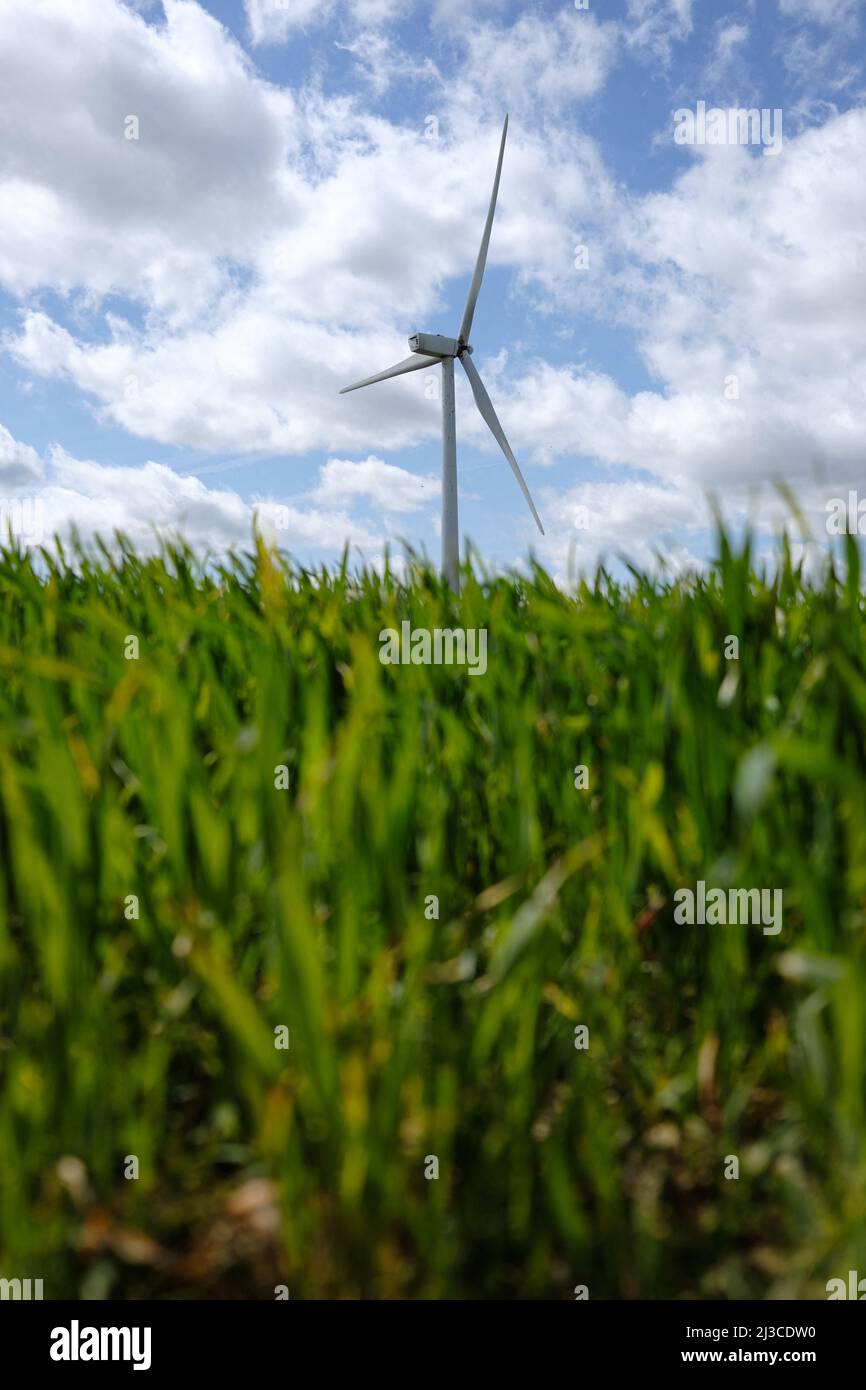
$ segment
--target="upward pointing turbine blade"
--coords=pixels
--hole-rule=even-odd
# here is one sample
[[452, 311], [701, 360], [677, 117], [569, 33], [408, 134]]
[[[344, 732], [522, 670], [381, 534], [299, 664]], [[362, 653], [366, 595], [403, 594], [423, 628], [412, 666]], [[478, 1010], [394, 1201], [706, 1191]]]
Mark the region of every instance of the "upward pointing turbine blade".
[[418, 354], [414, 354], [395, 365], [377, 374], [357, 382], [340, 390], [339, 394], [343, 394], [398, 375], [418, 370], [424, 367], [432, 365], [439, 365], [439, 358]]
[[500, 180], [508, 123], [507, 114], [504, 123], [498, 160], [489, 210], [475, 267], [458, 336], [462, 343], [468, 343], [476, 304], [485, 268]]
[[524, 479], [496, 414], [489, 396], [469, 354], [462, 353], [460, 359], [469, 380], [478, 409], [491, 431], [509, 463], [531, 511], [540, 532], [544, 535], [544, 530]]

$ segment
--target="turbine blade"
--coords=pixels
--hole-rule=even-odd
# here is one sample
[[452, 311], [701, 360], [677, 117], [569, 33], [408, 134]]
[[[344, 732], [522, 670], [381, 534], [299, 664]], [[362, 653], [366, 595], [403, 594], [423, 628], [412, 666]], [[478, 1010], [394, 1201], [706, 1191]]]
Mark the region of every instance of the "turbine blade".
[[469, 355], [465, 353], [459, 357], [469, 380], [478, 409], [509, 463], [531, 511], [540, 532], [544, 535], [544, 530], [526, 484], [480, 376]]
[[441, 359], [430, 356], [417, 354], [412, 355], [391, 367], [377, 374], [357, 382], [340, 390], [339, 394], [343, 394], [398, 375], [418, 370], [429, 365], [438, 365]]
[[462, 343], [468, 342], [476, 304], [485, 268], [500, 180], [509, 117], [506, 115], [503, 128], [500, 148], [492, 194], [487, 218], [458, 336]]

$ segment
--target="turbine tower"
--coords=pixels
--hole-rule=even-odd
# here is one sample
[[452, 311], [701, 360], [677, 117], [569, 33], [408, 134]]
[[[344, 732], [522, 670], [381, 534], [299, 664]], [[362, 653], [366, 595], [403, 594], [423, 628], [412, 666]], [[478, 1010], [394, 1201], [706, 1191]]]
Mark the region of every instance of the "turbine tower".
[[510, 465], [540, 531], [545, 533], [526, 484], [481, 378], [471, 358], [472, 350], [469, 340], [475, 309], [484, 273], [499, 187], [508, 123], [507, 114], [504, 123], [490, 205], [459, 331], [455, 339], [436, 334], [416, 333], [408, 339], [413, 354], [392, 367], [340, 390], [342, 394], [406, 373], [442, 364], [442, 574], [456, 591], [458, 585], [459, 552], [454, 385], [454, 361], [458, 358], [466, 373], [479, 411]]

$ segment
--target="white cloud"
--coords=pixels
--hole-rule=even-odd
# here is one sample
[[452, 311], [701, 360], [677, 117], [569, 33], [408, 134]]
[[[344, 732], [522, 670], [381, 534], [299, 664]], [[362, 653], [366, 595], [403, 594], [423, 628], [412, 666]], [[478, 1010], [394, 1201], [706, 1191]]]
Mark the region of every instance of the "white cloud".
[[385, 540], [390, 538], [386, 527], [375, 532], [359, 522], [346, 510], [331, 510], [266, 501], [257, 503], [254, 508], [257, 525], [267, 539], [281, 548], [291, 550], [302, 543], [332, 553], [341, 551], [347, 544], [363, 552], [369, 561], [380, 555]]
[[356, 26], [376, 26], [385, 24], [405, 11], [410, 0], [244, 0], [251, 40], [255, 46], [284, 44], [296, 30], [318, 28], [337, 17], [353, 21]]
[[465, 56], [451, 98], [475, 110], [480, 102], [489, 114], [502, 113], [508, 108], [522, 116], [544, 110], [560, 112], [571, 103], [580, 102], [596, 94], [604, 84], [615, 61], [618, 45], [618, 29], [613, 23], [601, 24], [589, 13], [566, 8], [542, 20], [534, 13], [521, 15], [509, 28], [488, 23], [466, 22], [457, 33], [465, 46]]
[[0, 498], [5, 510], [12, 498], [25, 496], [40, 505], [38, 512], [26, 513], [37, 544], [55, 534], [66, 538], [74, 528], [86, 543], [98, 535], [110, 543], [116, 531], [124, 533], [143, 552], [155, 548], [161, 535], [181, 535], [196, 548], [218, 552], [249, 543], [255, 523], [269, 541], [290, 551], [300, 545], [338, 554], [347, 543], [363, 552], [371, 562], [380, 556], [386, 539], [395, 536], [385, 519], [369, 527], [351, 514], [351, 504], [359, 495], [381, 499], [381, 491], [387, 484], [403, 496], [401, 506], [383, 506], [383, 512], [411, 510], [428, 499], [415, 500], [412, 489], [435, 488], [436, 479], [420, 479], [372, 458], [360, 465], [360, 486], [337, 487], [339, 469], [353, 466], [334, 459], [337, 471], [321, 468], [319, 488], [309, 497], [283, 501], [265, 498], [249, 503], [231, 489], [209, 487], [198, 478], [151, 461], [140, 467], [115, 466], [75, 458], [58, 444], [49, 448], [46, 468], [36, 450], [16, 439], [0, 424], [0, 485], [7, 495]]
[[[792, 484], [819, 535], [827, 497], [861, 485], [866, 424], [866, 361], [862, 348], [862, 325], [866, 316], [866, 187], [860, 175], [859, 153], [866, 140], [866, 110], [854, 110], [788, 141], [776, 160], [757, 159], [744, 149], [711, 149], [698, 156], [669, 193], [648, 196], [619, 227], [648, 270], [643, 286], [631, 272], [620, 285], [614, 274], [604, 280], [611, 313], [628, 310], [639, 347], [659, 388], [628, 393], [606, 374], [584, 368], [501, 358], [478, 363], [518, 458], [537, 464], [569, 460], [613, 469], [623, 507], [649, 478], [672, 519], [681, 516], [682, 505], [704, 518], [703, 496], [714, 492], [731, 516], [745, 516], [753, 489], [765, 493], [751, 514], [760, 525], [780, 516], [780, 505], [770, 487], [777, 478]], [[627, 507], [616, 523], [618, 536], [643, 545], [643, 532]], [[463, 433], [487, 448], [483, 426], [470, 415]], [[542, 512], [557, 517], [557, 497], [549, 490]], [[555, 535], [548, 550], [562, 561]]]
[[[10, 342], [18, 361], [39, 375], [64, 377], [95, 399], [100, 415], [143, 437], [207, 451], [300, 453], [312, 449], [397, 448], [437, 431], [435, 408], [423, 398], [421, 381], [388, 383], [372, 399], [336, 404], [336, 391], [371, 365], [383, 367], [405, 355], [405, 339], [415, 327], [438, 327], [441, 287], [450, 276], [470, 274], [486, 209], [499, 135], [499, 112], [488, 127], [457, 102], [439, 140], [357, 113], [351, 102], [306, 92], [301, 98], [279, 97], [251, 74], [236, 45], [206, 16], [190, 24], [185, 61], [205, 76], [214, 43], [230, 51], [217, 62], [242, 89], [229, 94], [240, 163], [245, 142], [267, 135], [251, 184], [232, 182], [229, 150], [217, 139], [206, 163], [214, 190], [204, 189], [206, 235], [186, 207], [165, 202], [161, 180], [176, 188], [187, 180], [198, 200], [182, 118], [151, 164], [142, 165], [135, 195], [144, 212], [125, 240], [111, 232], [115, 148], [103, 169], [104, 134], [91, 121], [87, 81], [78, 82], [75, 53], [54, 36], [51, 63], [62, 95], [63, 128], [80, 132], [67, 160], [90, 173], [73, 182], [50, 168], [51, 138], [30, 153], [33, 173], [26, 190], [13, 170], [6, 185], [9, 207], [24, 207], [23, 224], [42, 226], [41, 236], [0, 242], [0, 276], [23, 293], [30, 285], [80, 291], [84, 311], [74, 333], [35, 308], [25, 313], [23, 331]], [[573, 283], [571, 221], [596, 216], [611, 204], [612, 190], [591, 141], [551, 127], [543, 135], [513, 120], [490, 264], [510, 264], [552, 293], [551, 260]], [[152, 107], [160, 110], [160, 89], [174, 82], [178, 34], [172, 29], [197, 8], [171, 0], [168, 27], [152, 33], [129, 13], [110, 34], [124, 81], [144, 44]], [[242, 287], [227, 283], [218, 230], [223, 196], [236, 204], [227, 245], [247, 278]], [[111, 289], [138, 297], [146, 315], [142, 328], [100, 311], [101, 297]], [[42, 14], [28, 44], [20, 43], [19, 62], [39, 66]], [[32, 11], [21, 9], [17, 33], [27, 35]], [[514, 36], [505, 35], [506, 63], [514, 58]], [[24, 124], [27, 104], [22, 87], [16, 108]], [[198, 93], [183, 91], [195, 107]], [[103, 252], [98, 235], [113, 243]]]
[[[284, 168], [291, 143], [292, 97], [255, 78], [245, 54], [214, 19], [190, 0], [165, 0], [165, 24], [158, 28], [112, 0], [39, 0], [4, 0], [0, 17], [5, 76], [0, 89], [0, 282], [16, 295], [47, 285], [64, 294], [84, 287], [91, 296], [118, 293], [140, 297], [151, 311], [186, 320], [205, 309], [231, 282], [229, 267], [238, 252], [249, 262], [261, 231], [291, 218], [295, 195]], [[138, 139], [125, 139], [128, 116], [139, 120]]]
[[825, 24], [838, 24], [849, 20], [863, 11], [864, 0], [779, 0], [780, 13], [788, 17], [803, 20], [810, 20]]
[[559, 580], [566, 580], [571, 574], [591, 572], [603, 559], [609, 563], [623, 553], [637, 566], [654, 571], [660, 556], [670, 572], [677, 573], [701, 568], [701, 560], [683, 544], [682, 535], [701, 532], [707, 524], [707, 512], [699, 495], [638, 481], [623, 483], [581, 482], [558, 496], [545, 494], [545, 520], [552, 534], [537, 546]]
[[351, 54], [355, 59], [358, 69], [375, 95], [379, 98], [398, 80], [404, 83], [412, 82], [418, 90], [420, 84], [434, 84], [441, 89], [443, 78], [429, 55], [420, 60], [410, 55], [379, 30], [373, 29], [364, 29], [348, 42], [337, 42], [337, 47]]
[[743, 69], [745, 57], [742, 51], [749, 37], [749, 29], [747, 25], [737, 22], [721, 21], [716, 29], [714, 51], [705, 73], [705, 81], [718, 82], [730, 76], [733, 65], [737, 65], [736, 76], [739, 90], [742, 91]]
[[30, 446], [16, 440], [4, 426], [0, 423], [0, 488], [18, 490], [38, 483], [42, 475], [42, 463], [37, 451]]
[[[800, 92], [799, 100], [787, 104], [786, 119], [799, 124], [816, 123], [835, 113], [839, 96], [850, 91], [859, 92], [862, 101], [863, 56], [861, 28], [866, 6], [866, 0], [780, 0], [780, 14], [789, 22], [782, 25], [778, 45], [787, 74]], [[814, 25], [823, 26], [816, 34]]]
[[51, 478], [40, 494], [44, 504], [46, 531], [63, 534], [75, 525], [86, 538], [98, 533], [110, 537], [117, 528], [130, 536], [139, 546], [150, 548], [156, 532], [183, 534], [194, 545], [220, 549], [249, 538], [251, 531], [251, 510], [234, 491], [208, 489], [198, 478], [181, 476], [164, 465], [149, 462], [142, 467], [114, 467], [75, 459], [57, 445], [50, 452]]
[[737, 22], [732, 22], [721, 25], [716, 37], [716, 55], [722, 59], [727, 59], [735, 49], [743, 44], [748, 39], [749, 31], [748, 26]]
[[[866, 186], [860, 176], [859, 153], [866, 135], [866, 111], [861, 108], [789, 140], [777, 159], [754, 158], [744, 149], [720, 149], [701, 156], [670, 193], [645, 200], [637, 245], [655, 268], [668, 267], [653, 289], [652, 323], [644, 332], [644, 350], [653, 369], [663, 380], [668, 399], [658, 409], [671, 422], [679, 413], [694, 433], [676, 449], [681, 462], [707, 476], [723, 468], [727, 476], [775, 470], [807, 477], [819, 463], [846, 471], [857, 465], [866, 419], [866, 370], [862, 350], [862, 325], [866, 303], [866, 253], [862, 233], [866, 209]], [[740, 401], [725, 401], [722, 386], [729, 375], [739, 376]]]
[[625, 28], [627, 45], [641, 55], [665, 63], [670, 61], [673, 44], [688, 39], [693, 27], [692, 0], [628, 0]]
[[339, 388], [408, 354], [408, 345], [388, 333], [349, 334], [310, 323], [301, 329], [295, 321], [282, 322], [272, 308], [253, 304], [239, 307], [220, 325], [158, 340], [152, 347], [145, 342], [120, 340], [103, 345], [81, 346], [68, 332], [39, 312], [26, 315], [22, 332], [7, 344], [20, 364], [36, 374], [67, 379], [99, 401], [98, 416], [116, 422], [135, 435], [203, 452], [258, 452], [300, 454], [318, 448], [352, 449], [366, 446], [373, 436], [382, 448], [395, 449], [435, 435], [439, 428], [436, 402], [425, 399], [423, 374], [392, 381], [345, 399], [338, 399]]
[[319, 483], [311, 495], [314, 501], [331, 505], [357, 497], [367, 498], [378, 508], [386, 512], [408, 513], [413, 512], [438, 499], [440, 492], [440, 480], [433, 475], [418, 475], [371, 455], [365, 460], [356, 462], [345, 459], [329, 459], [321, 469]]
[[293, 30], [325, 22], [334, 11], [336, 0], [244, 0], [251, 39], [254, 45], [278, 44], [285, 42]]
[[[8, 0], [0, 14], [0, 33], [13, 79], [0, 90], [0, 118], [12, 136], [0, 152], [0, 280], [29, 304], [13, 348], [18, 361], [36, 374], [64, 377], [94, 400], [99, 414], [141, 437], [211, 452], [342, 450], [400, 447], [437, 431], [436, 408], [424, 399], [421, 381], [389, 383], [370, 399], [337, 404], [336, 391], [372, 363], [382, 367], [404, 355], [409, 331], [437, 327], [442, 288], [449, 276], [470, 274], [486, 209], [498, 137], [500, 98], [491, 123], [479, 126], [476, 88], [461, 78], [439, 140], [360, 113], [350, 98], [327, 99], [313, 88], [295, 95], [262, 82], [228, 32], [190, 0], [167, 0], [165, 24], [157, 28], [111, 0], [82, 0], [72, 10], [61, 0]], [[553, 127], [540, 133], [529, 114], [512, 124], [490, 265], [508, 263], [552, 293], [551, 259], [568, 274], [574, 238], [568, 224], [610, 206], [611, 188], [591, 142]], [[494, 78], [536, 80], [555, 98], [595, 91], [610, 55], [611, 37], [593, 19], [568, 12], [535, 32], [522, 19], [509, 30], [470, 24], [463, 72], [477, 66], [482, 85]], [[45, 287], [74, 298], [74, 328], [65, 327], [32, 304], [32, 291]], [[142, 326], [105, 312], [102, 299], [109, 293], [131, 297], [143, 310]], [[123, 122], [130, 112], [140, 118], [140, 141], [123, 140]], [[51, 104], [31, 102], [34, 89], [53, 91]]]

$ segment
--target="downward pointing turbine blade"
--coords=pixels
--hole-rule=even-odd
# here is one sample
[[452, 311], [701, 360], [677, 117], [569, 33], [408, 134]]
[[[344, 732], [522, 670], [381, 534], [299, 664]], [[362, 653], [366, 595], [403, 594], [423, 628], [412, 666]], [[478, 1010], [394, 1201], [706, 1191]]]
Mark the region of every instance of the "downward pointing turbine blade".
[[510, 465], [535, 520], [539, 530], [544, 535], [544, 530], [524, 479], [478, 372], [468, 354], [462, 354], [460, 359], [469, 380], [478, 409], [498, 443]]
[[414, 371], [430, 365], [438, 365], [440, 359], [434, 357], [418, 354], [414, 354], [395, 365], [375, 375], [357, 382], [340, 390], [339, 394], [343, 394], [398, 375]]
[[458, 337], [462, 343], [468, 343], [476, 304], [485, 268], [500, 180], [508, 123], [507, 114], [504, 123], [498, 160], [490, 205], [473, 276], [470, 286], [462, 321]]

